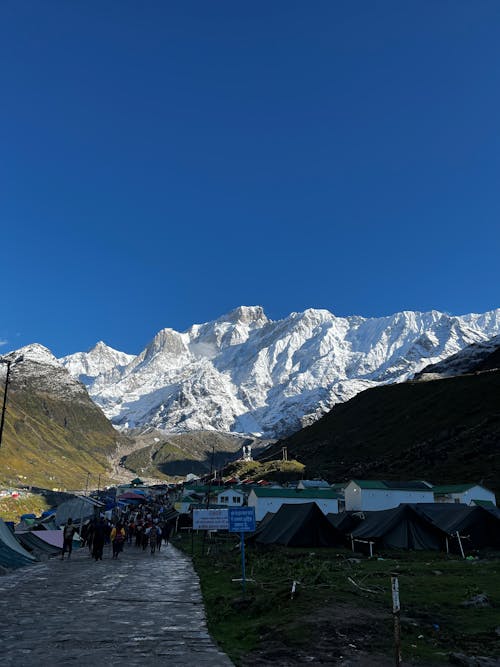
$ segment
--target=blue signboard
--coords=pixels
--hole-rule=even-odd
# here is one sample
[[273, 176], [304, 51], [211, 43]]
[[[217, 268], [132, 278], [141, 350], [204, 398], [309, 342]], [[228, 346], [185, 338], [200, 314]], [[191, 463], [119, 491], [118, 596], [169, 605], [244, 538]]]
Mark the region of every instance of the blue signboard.
[[245, 533], [246, 532], [254, 532], [256, 528], [255, 521], [255, 511], [254, 507], [242, 507], [238, 508], [229, 508], [228, 512], [229, 526], [229, 532]]

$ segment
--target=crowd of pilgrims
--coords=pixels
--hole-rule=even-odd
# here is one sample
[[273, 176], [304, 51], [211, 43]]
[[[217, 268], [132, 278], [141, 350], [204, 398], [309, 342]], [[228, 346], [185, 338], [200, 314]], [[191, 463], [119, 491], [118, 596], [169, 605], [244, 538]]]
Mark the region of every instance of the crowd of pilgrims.
[[109, 519], [102, 515], [93, 519], [82, 527], [81, 537], [83, 546], [87, 546], [92, 557], [97, 561], [103, 559], [103, 551], [106, 544], [112, 544], [112, 558], [117, 559], [125, 544], [134, 545], [136, 549], [149, 550], [152, 555], [161, 550], [162, 543], [168, 544], [169, 539], [175, 520], [168, 520], [167, 517], [172, 507], [167, 495], [166, 495], [162, 500], [140, 505], [137, 509], [127, 509]]

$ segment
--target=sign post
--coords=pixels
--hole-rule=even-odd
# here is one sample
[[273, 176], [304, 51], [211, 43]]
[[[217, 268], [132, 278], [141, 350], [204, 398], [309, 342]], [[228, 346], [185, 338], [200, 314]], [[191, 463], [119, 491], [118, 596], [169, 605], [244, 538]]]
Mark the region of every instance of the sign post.
[[242, 583], [243, 593], [245, 596], [246, 590], [245, 556], [245, 545], [244, 534], [247, 532], [255, 532], [255, 509], [252, 507], [241, 507], [239, 508], [231, 508], [228, 510], [229, 532], [240, 533], [241, 567], [242, 565]]

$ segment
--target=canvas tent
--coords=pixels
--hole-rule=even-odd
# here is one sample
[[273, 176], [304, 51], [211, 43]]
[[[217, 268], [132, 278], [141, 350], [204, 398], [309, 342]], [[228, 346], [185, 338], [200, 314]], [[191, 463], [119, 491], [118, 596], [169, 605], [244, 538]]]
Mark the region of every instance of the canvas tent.
[[83, 522], [94, 517], [104, 506], [101, 502], [86, 496], [72, 498], [60, 504], [56, 509], [55, 521], [58, 526], [66, 524], [68, 518], [72, 518], [73, 523], [79, 524], [81, 519]]
[[14, 535], [1, 518], [0, 521], [0, 565], [9, 568], [17, 568], [35, 562], [35, 557], [23, 548], [23, 547], [16, 539]]
[[426, 516], [416, 512], [415, 505], [401, 504], [396, 508], [365, 513], [366, 518], [351, 532], [351, 537], [355, 544], [370, 543], [380, 548], [422, 550], [445, 550], [447, 533], [435, 523], [431, 522]]
[[[39, 560], [60, 554], [62, 549], [61, 546], [53, 544], [40, 536], [40, 532], [44, 535], [51, 531], [27, 531], [29, 532], [20, 533], [16, 535], [17, 538], [22, 545]], [[56, 531], [60, 533], [62, 538], [62, 531]]]
[[497, 508], [487, 508], [479, 506], [471, 506], [463, 504], [434, 503], [413, 506], [415, 511], [427, 520], [444, 531], [447, 535], [451, 546], [457, 551], [457, 547], [454, 541], [460, 542], [458, 548], [463, 549], [500, 548], [500, 513]]
[[343, 535], [331, 524], [315, 502], [297, 504], [283, 504], [273, 517], [269, 519], [261, 529], [257, 531], [250, 540], [265, 545], [277, 544], [286, 546], [307, 547], [332, 547], [341, 545], [344, 540]]
[[350, 534], [354, 528], [356, 528], [365, 517], [366, 513], [358, 511], [345, 511], [338, 513], [330, 513], [326, 515], [332, 525], [345, 535]]

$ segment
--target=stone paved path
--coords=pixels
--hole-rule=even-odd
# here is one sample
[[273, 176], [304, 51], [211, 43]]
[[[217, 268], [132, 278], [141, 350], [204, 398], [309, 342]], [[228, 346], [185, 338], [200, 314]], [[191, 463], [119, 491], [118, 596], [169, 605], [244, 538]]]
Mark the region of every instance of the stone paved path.
[[233, 663], [214, 644], [208, 633], [198, 579], [188, 558], [170, 545], [154, 556], [128, 545], [117, 561], [112, 560], [106, 546], [103, 561], [96, 562], [89, 557], [87, 549], [74, 552], [70, 560], [52, 559], [46, 562], [27, 567], [0, 578], [0, 662], [2, 666], [31, 667], [72, 665], [90, 667], [169, 665], [173, 667], [191, 666], [230, 667]]

